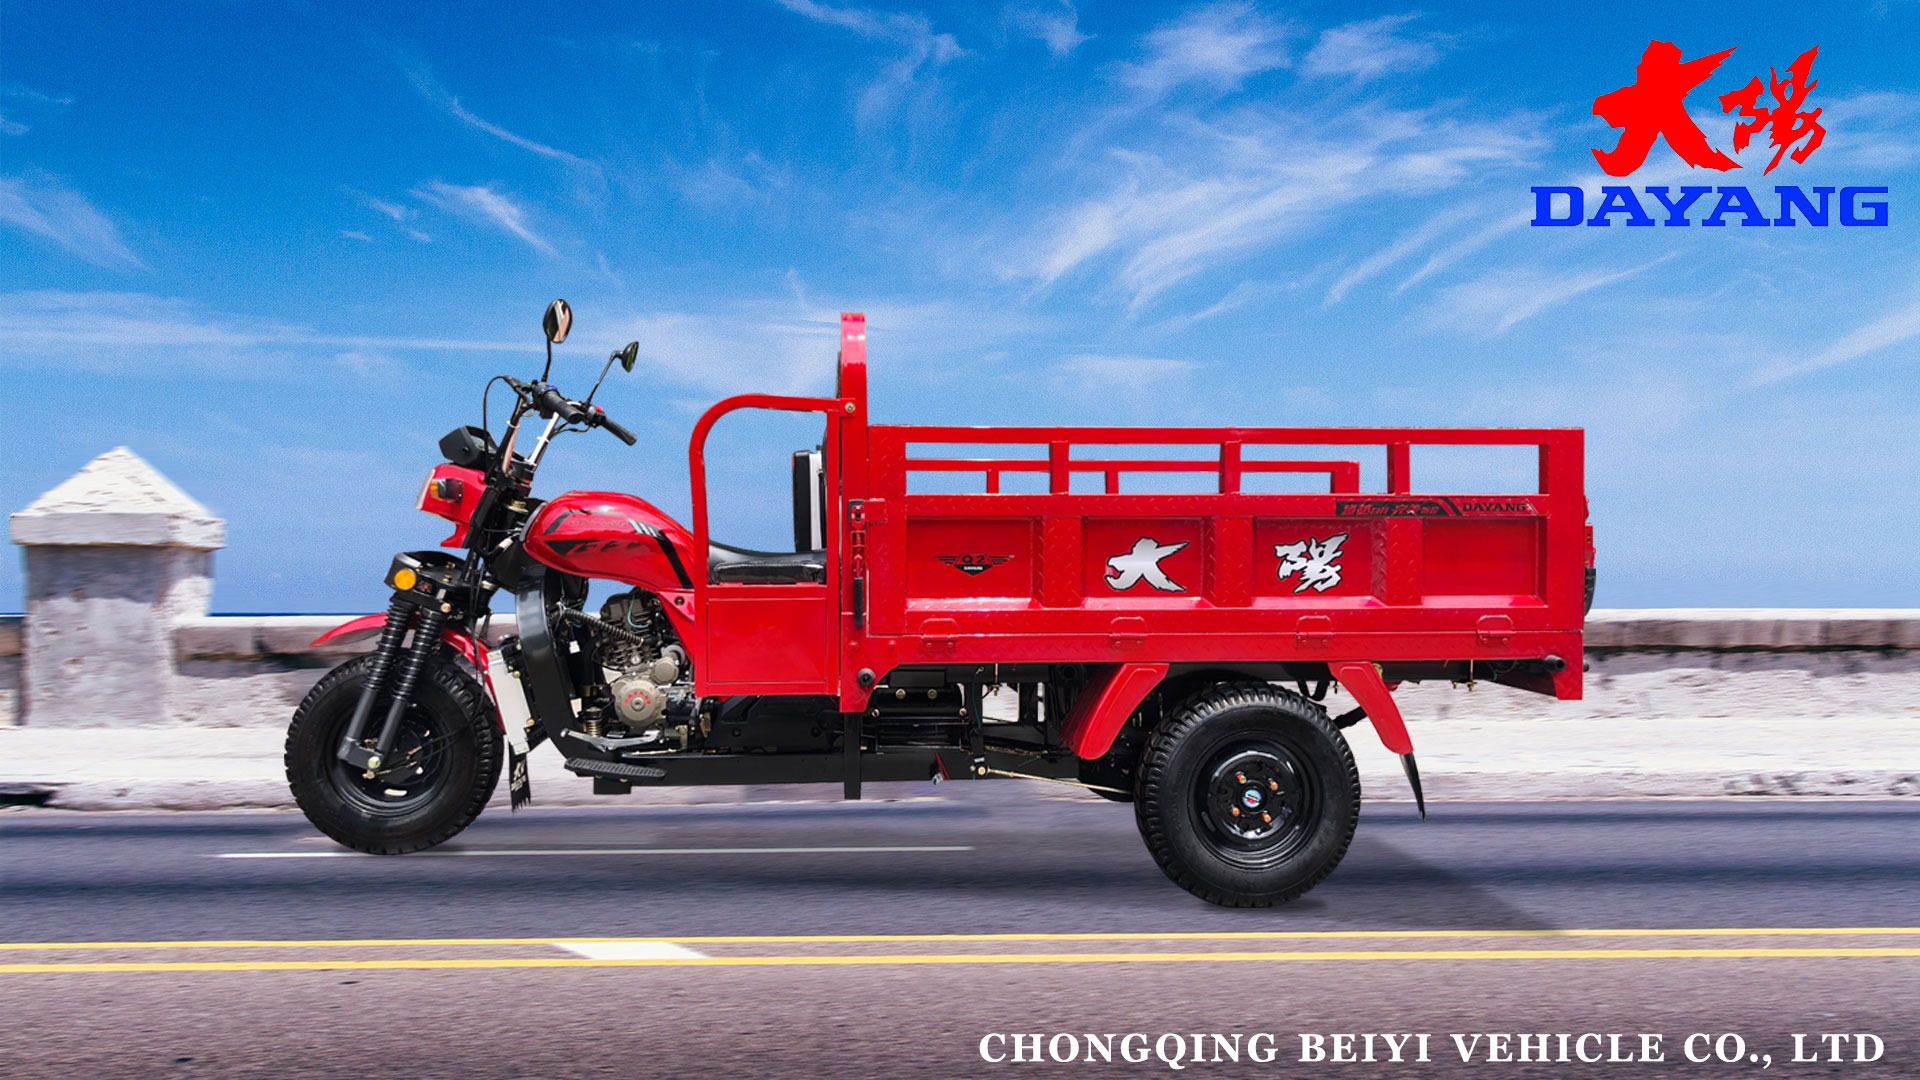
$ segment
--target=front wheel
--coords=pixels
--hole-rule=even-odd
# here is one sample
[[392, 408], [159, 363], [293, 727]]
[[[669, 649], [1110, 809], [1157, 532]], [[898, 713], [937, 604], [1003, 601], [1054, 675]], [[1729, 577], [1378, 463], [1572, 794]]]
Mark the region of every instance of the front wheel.
[[[455, 836], [477, 817], [491, 796], [501, 768], [502, 741], [488, 696], [478, 682], [447, 657], [437, 657], [423, 671], [402, 718], [389, 766], [372, 775], [338, 758], [336, 751], [367, 680], [373, 657], [363, 656], [342, 664], [313, 687], [296, 712], [288, 732], [285, 751], [286, 774], [295, 800], [308, 819], [325, 834], [349, 848], [375, 854], [400, 854], [431, 847]], [[376, 736], [391, 701], [385, 692], [376, 699], [367, 739]]]
[[1323, 880], [1339, 863], [1351, 842], [1360, 810], [1360, 779], [1349, 747], [1320, 706], [1297, 694], [1260, 683], [1218, 685], [1197, 695], [1154, 732], [1143, 755], [1136, 786], [1136, 817], [1153, 859], [1171, 880], [1204, 900], [1229, 907], [1266, 907], [1292, 900]]

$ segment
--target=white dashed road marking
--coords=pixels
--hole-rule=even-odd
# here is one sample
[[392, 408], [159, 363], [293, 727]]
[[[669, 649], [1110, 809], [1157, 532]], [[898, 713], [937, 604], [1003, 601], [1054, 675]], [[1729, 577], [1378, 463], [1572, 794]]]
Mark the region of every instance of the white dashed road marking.
[[705, 959], [706, 954], [684, 946], [665, 941], [587, 941], [583, 942], [554, 942], [556, 947], [591, 960], [609, 961]]
[[[403, 857], [409, 859], [444, 857], [517, 857], [595, 856], [750, 855], [808, 854], [927, 853], [972, 851], [972, 846], [946, 845], [921, 846], [775, 847], [739, 848], [671, 848], [439, 850], [416, 852]], [[387, 858], [355, 851], [331, 850], [321, 851], [218, 853], [212, 857], [231, 859]]]

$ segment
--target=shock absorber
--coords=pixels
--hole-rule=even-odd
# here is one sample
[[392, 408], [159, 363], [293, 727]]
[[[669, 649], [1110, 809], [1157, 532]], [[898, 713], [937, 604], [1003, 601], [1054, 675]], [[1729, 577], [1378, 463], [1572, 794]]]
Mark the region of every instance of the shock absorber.
[[338, 757], [362, 768], [368, 767], [366, 751], [360, 744], [376, 698], [384, 688], [399, 653], [401, 643], [412, 620], [415, 605], [396, 599], [390, 606], [382, 632], [372, 656], [372, 661], [363, 690], [336, 752]]
[[422, 672], [439, 645], [440, 633], [447, 615], [436, 608], [423, 609], [410, 651], [400, 672], [391, 703], [372, 756], [365, 764], [369, 770], [378, 770], [391, 753], [401, 718]]

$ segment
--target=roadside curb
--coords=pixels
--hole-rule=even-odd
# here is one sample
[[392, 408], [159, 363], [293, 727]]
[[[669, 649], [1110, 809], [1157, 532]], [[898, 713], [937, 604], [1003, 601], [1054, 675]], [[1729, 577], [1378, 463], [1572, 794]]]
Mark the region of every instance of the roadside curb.
[[[1920, 768], [1900, 766], [1920, 760], [1920, 725], [1902, 717], [1863, 717], [1836, 724], [1715, 718], [1555, 722], [1535, 718], [1423, 720], [1410, 723], [1429, 802], [1636, 798], [1920, 797]], [[0, 728], [0, 805], [40, 805], [55, 809], [117, 811], [285, 810], [292, 807], [282, 767], [283, 731], [269, 727], [209, 728], [177, 726], [99, 730]], [[734, 803], [769, 797], [767, 788], [713, 787], [638, 789], [626, 796], [594, 796], [587, 782], [566, 772], [557, 754], [537, 750], [530, 759], [535, 806], [683, 805]], [[1369, 801], [1400, 802], [1411, 799], [1399, 762], [1362, 726], [1348, 731]], [[837, 784], [778, 789], [801, 801], [838, 797]], [[1098, 798], [1071, 786], [1047, 784], [1045, 798]], [[507, 790], [502, 784], [493, 800], [504, 810]], [[113, 744], [115, 755], [103, 753], [103, 740]]]

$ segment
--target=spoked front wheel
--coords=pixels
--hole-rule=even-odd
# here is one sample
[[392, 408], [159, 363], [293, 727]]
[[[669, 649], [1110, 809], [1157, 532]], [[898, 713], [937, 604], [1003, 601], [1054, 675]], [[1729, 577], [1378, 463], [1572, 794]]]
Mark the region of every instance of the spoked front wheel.
[[[421, 675], [401, 721], [389, 761], [372, 773], [340, 760], [336, 752], [366, 682], [373, 658], [365, 655], [341, 665], [315, 685], [296, 712], [287, 736], [285, 762], [290, 789], [304, 814], [320, 831], [349, 848], [376, 854], [400, 854], [431, 847], [455, 836], [476, 818], [489, 800], [500, 772], [503, 745], [485, 689], [449, 659], [436, 658]], [[384, 693], [377, 698], [366, 736], [370, 742], [378, 733], [391, 701]]]

